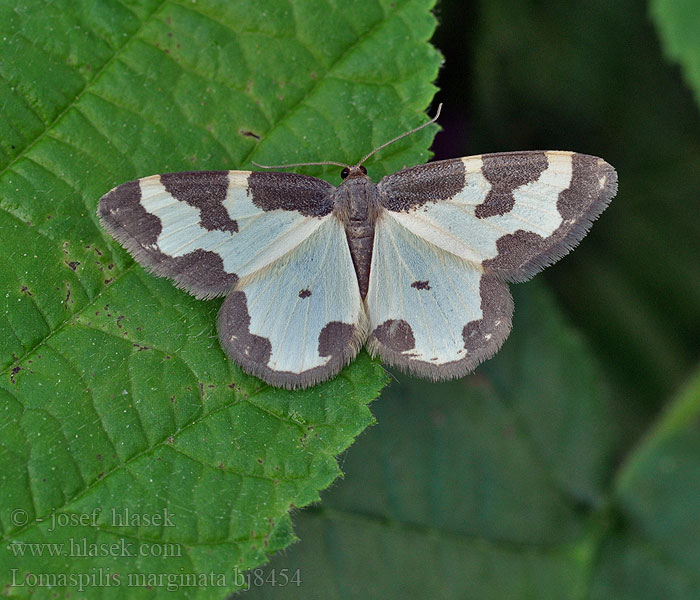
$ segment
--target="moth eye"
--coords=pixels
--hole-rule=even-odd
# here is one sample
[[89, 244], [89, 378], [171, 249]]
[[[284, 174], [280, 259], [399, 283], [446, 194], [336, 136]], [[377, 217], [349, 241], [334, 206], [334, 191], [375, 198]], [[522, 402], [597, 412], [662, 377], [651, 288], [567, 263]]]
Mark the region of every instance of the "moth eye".
[[341, 178], [344, 179], [348, 177], [349, 173], [349, 170], [346, 166], [341, 172]]
[[364, 166], [360, 166], [360, 171], [364, 174], [366, 175], [367, 173], [367, 171], [365, 167]]

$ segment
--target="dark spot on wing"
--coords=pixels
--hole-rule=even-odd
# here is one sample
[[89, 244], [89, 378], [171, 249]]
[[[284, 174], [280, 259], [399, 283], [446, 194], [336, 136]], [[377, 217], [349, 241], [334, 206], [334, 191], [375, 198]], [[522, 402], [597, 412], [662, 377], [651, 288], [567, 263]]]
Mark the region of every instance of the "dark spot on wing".
[[587, 214], [591, 206], [602, 206], [600, 213], [606, 207], [610, 199], [617, 193], [617, 175], [613, 167], [601, 159], [583, 154], [574, 153], [572, 157], [572, 180], [568, 189], [561, 192], [558, 197], [557, 208], [563, 219], [576, 219]]
[[258, 367], [264, 367], [268, 364], [271, 353], [271, 344], [269, 339], [249, 333], [250, 317], [248, 312], [246, 296], [243, 292], [237, 291], [231, 293], [226, 299], [219, 313], [218, 325], [221, 343], [243, 366], [254, 365]]
[[415, 348], [415, 339], [410, 325], [405, 320], [395, 320], [391, 319], [382, 323], [374, 330], [372, 335], [382, 344], [391, 350], [398, 352], [404, 352]]
[[474, 215], [478, 218], [485, 218], [497, 215], [502, 215], [512, 210], [515, 203], [513, 191], [523, 185], [536, 181], [548, 166], [547, 156], [541, 152], [526, 152], [528, 153], [484, 155], [481, 172], [492, 186], [483, 203], [476, 207]]
[[211, 297], [222, 294], [222, 290], [228, 291], [233, 288], [239, 279], [236, 275], [225, 271], [222, 258], [218, 253], [202, 249], [198, 249], [181, 257], [173, 258], [163, 254], [166, 262], [151, 267], [159, 275], [162, 268], [166, 275], [173, 278], [177, 284], [191, 291], [200, 297]]
[[431, 286], [429, 285], [429, 281], [425, 281], [415, 280], [411, 285], [411, 287], [416, 289], [419, 290], [430, 290]]
[[491, 275], [482, 275], [479, 290], [482, 317], [469, 322], [463, 326], [461, 340], [456, 340], [452, 350], [444, 355], [421, 359], [430, 348], [414, 348], [415, 343], [410, 326], [405, 321], [397, 320], [386, 321], [372, 332], [369, 342], [369, 349], [371, 353], [379, 354], [386, 363], [409, 371], [422, 377], [437, 380], [450, 379], [463, 376], [472, 371], [478, 364], [494, 355], [506, 338], [510, 330], [513, 303], [507, 286], [499, 277]]
[[223, 203], [226, 197], [229, 180], [227, 171], [195, 171], [191, 172], [172, 173], [160, 175], [160, 179], [165, 189], [177, 199], [199, 209], [201, 216], [200, 225], [209, 231], [218, 230], [236, 233], [238, 229], [237, 221], [231, 219]]
[[547, 239], [535, 233], [523, 230], [519, 230], [514, 233], [501, 236], [496, 242], [497, 254], [494, 258], [483, 261], [482, 265], [485, 270], [494, 270], [509, 273], [516, 273], [535, 256], [545, 253], [547, 246]]
[[319, 335], [318, 351], [320, 356], [325, 357], [329, 356], [334, 357], [340, 357], [345, 353], [350, 345], [354, 335], [355, 329], [354, 325], [335, 321], [333, 321], [324, 326]]
[[248, 179], [248, 192], [256, 206], [265, 211], [279, 210], [296, 211], [308, 217], [320, 217], [329, 214], [333, 209], [332, 193], [336, 188], [325, 181], [309, 176], [291, 173], [273, 172], [252, 172]]
[[511, 325], [512, 301], [509, 291], [503, 283], [491, 277], [481, 277], [480, 292], [482, 317], [466, 324], [462, 332], [464, 346], [468, 357], [473, 354], [482, 355], [478, 362], [491, 355], [498, 349], [509, 333]]
[[135, 239], [140, 245], [147, 246], [154, 244], [161, 232], [161, 222], [159, 218], [145, 210], [141, 204], [141, 190], [139, 181], [131, 181], [118, 186], [101, 198], [99, 205], [98, 212], [104, 226], [123, 243], [122, 237]]
[[419, 207], [429, 202], [435, 202], [450, 199], [465, 188], [465, 167], [461, 159], [449, 159], [451, 160], [438, 161], [405, 169], [384, 178], [378, 184], [380, 195], [380, 203], [386, 208], [393, 211], [408, 211]]
[[303, 289], [299, 291], [299, 297], [303, 299], [311, 296], [312, 294], [312, 292], [308, 289]]

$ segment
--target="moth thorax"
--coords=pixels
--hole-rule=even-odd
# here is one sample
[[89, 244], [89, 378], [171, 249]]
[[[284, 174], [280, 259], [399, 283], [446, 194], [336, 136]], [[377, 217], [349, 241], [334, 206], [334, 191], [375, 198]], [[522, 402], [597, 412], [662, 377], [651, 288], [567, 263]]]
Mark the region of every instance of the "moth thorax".
[[351, 224], [356, 225], [365, 224], [372, 227], [376, 213], [377, 187], [366, 175], [347, 178], [337, 189], [336, 196], [336, 212], [346, 226]]

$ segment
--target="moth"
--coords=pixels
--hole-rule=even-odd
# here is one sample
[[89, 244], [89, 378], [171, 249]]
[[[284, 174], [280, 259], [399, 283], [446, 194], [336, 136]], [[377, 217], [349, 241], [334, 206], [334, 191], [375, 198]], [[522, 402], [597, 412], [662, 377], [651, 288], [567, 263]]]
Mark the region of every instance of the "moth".
[[218, 313], [218, 334], [223, 349], [243, 370], [277, 387], [304, 388], [332, 378], [365, 346], [386, 363], [434, 381], [461, 377], [497, 352], [510, 332], [513, 306], [507, 282], [522, 282], [566, 254], [580, 241], [617, 192], [617, 174], [611, 165], [597, 157], [565, 151], [530, 151], [487, 154], [438, 161], [404, 169], [372, 183], [363, 164], [373, 153], [437, 120], [439, 113], [431, 121], [380, 146], [354, 165], [331, 162], [284, 165], [331, 164], [342, 167], [342, 182], [338, 187], [312, 176], [276, 171], [201, 171], [154, 175], [119, 185], [102, 197], [97, 210], [102, 224], [143, 266], [158, 276], [167, 277], [198, 298], [226, 297]]

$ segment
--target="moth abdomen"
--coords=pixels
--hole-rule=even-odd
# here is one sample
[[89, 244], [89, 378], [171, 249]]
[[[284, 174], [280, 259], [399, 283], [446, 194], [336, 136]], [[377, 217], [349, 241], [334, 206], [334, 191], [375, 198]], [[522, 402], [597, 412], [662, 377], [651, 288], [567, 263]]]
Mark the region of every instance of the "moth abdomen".
[[346, 225], [345, 230], [352, 259], [358, 281], [361, 298], [365, 298], [368, 290], [370, 270], [372, 257], [372, 250], [374, 238], [374, 225], [365, 222], [358, 225]]

